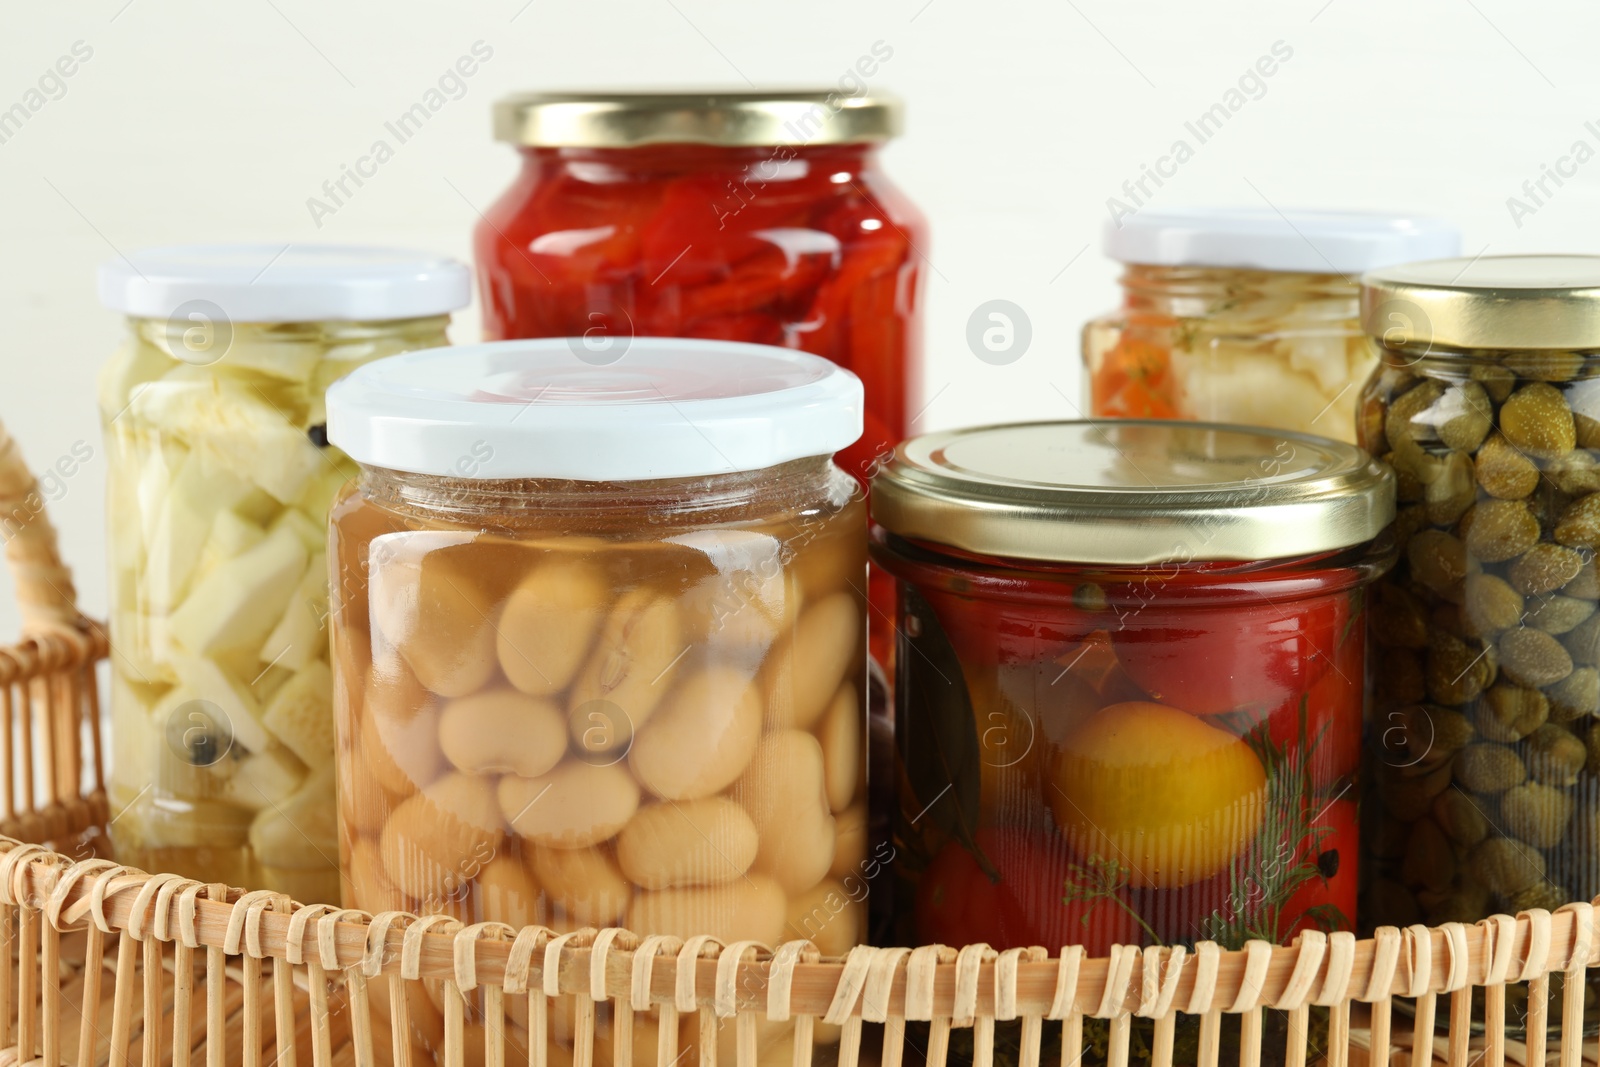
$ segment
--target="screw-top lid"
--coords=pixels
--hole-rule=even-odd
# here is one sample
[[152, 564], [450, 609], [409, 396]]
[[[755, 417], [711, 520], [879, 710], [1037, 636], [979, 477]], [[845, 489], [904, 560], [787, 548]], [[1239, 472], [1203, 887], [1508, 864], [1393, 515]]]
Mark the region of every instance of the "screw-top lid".
[[1362, 278], [1361, 318], [1364, 331], [1392, 346], [1432, 346], [1510, 350], [1600, 348], [1600, 255], [1514, 255], [1411, 263], [1370, 272]]
[[519, 94], [499, 100], [494, 109], [495, 138], [520, 145], [552, 147], [626, 147], [666, 143], [694, 143], [724, 146], [778, 146], [886, 141], [901, 132], [903, 106], [897, 98], [883, 93], [854, 93], [815, 88], [783, 91], [545, 92]]
[[757, 470], [800, 458], [831, 455], [857, 440], [863, 430], [863, 387], [855, 376], [820, 356], [769, 346], [704, 339], [632, 338], [625, 347], [596, 354], [581, 338], [506, 341], [406, 353], [365, 364], [332, 386], [327, 396], [328, 438], [361, 464], [415, 473], [475, 479], [551, 478], [604, 481], [630, 481], [689, 477]]
[[1105, 254], [1121, 262], [1161, 266], [1226, 267], [1272, 271], [1351, 274], [1391, 264], [1458, 255], [1461, 237], [1455, 225], [1440, 219], [1417, 216], [1335, 211], [1277, 211], [1270, 208], [1200, 208], [1168, 211], [1142, 210], [1105, 227]]
[[386, 321], [443, 314], [467, 306], [472, 296], [469, 268], [454, 259], [420, 251], [357, 246], [321, 245], [194, 245], [150, 248], [104, 263], [99, 270], [98, 287], [101, 302], [108, 308], [139, 318], [166, 319], [198, 301], [210, 305], [208, 318], [220, 315], [233, 322]]
[[1361, 544], [1376, 537], [1395, 516], [1394, 475], [1355, 446], [1304, 434], [1217, 424], [1154, 420], [1092, 420], [979, 427], [916, 437], [902, 444], [872, 484], [873, 519], [894, 535], [980, 554], [1024, 560], [1129, 565], [1198, 560], [1264, 560], [1303, 556]]

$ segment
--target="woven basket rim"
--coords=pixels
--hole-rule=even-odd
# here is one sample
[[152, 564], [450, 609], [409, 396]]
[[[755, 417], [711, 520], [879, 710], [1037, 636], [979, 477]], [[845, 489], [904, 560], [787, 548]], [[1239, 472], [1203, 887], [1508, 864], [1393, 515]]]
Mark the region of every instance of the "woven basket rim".
[[681, 1011], [711, 1005], [720, 1016], [760, 1010], [775, 1020], [797, 1013], [839, 1022], [851, 1017], [1047, 1018], [1231, 1013], [1422, 996], [1580, 971], [1600, 962], [1595, 905], [1581, 902], [1437, 927], [1379, 928], [1371, 938], [1306, 931], [1287, 947], [1254, 940], [1231, 952], [1207, 941], [1192, 947], [1116, 946], [1107, 957], [1088, 957], [1081, 947], [992, 949], [988, 946], [896, 948], [858, 947], [842, 959], [823, 958], [809, 941], [722, 944], [713, 938], [640, 937], [619, 927], [568, 932], [491, 923], [463, 926], [450, 916], [387, 912], [374, 915], [324, 904], [302, 905], [281, 894], [208, 885], [171, 874], [151, 874], [99, 859], [77, 861], [39, 846], [0, 837], [0, 904], [38, 910], [59, 932], [96, 925], [104, 932], [320, 966], [323, 970], [447, 980], [463, 990], [491, 984], [512, 993], [542, 990], [548, 996], [584, 993], [596, 1000], [629, 998], [637, 1009], [676, 1001]]

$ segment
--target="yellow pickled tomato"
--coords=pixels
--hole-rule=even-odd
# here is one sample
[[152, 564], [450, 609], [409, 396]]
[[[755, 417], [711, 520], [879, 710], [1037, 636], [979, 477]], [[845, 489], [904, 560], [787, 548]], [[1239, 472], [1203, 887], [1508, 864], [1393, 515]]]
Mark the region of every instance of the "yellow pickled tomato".
[[1267, 776], [1257, 756], [1241, 738], [1185, 712], [1153, 702], [1125, 702], [1103, 708], [1063, 738], [1055, 765], [1051, 801], [1057, 824], [1081, 862], [1092, 858], [1122, 866], [1135, 886], [1176, 889], [1222, 872], [1259, 832], [1264, 816]]

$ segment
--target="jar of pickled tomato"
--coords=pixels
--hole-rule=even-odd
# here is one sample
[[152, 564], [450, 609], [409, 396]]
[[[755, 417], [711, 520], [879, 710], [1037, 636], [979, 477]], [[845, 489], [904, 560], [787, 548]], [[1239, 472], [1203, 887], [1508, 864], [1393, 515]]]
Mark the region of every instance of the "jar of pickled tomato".
[[1365, 925], [1473, 922], [1495, 913], [1555, 908], [1600, 892], [1600, 575], [1600, 256], [1505, 256], [1414, 264], [1371, 272], [1364, 278], [1363, 323], [1381, 349], [1382, 362], [1362, 394], [1361, 442], [1395, 468], [1400, 503], [1396, 527], [1402, 560], [1373, 598], [1373, 634], [1380, 662], [1367, 749], [1372, 796], [1366, 828]]
[[1393, 516], [1393, 476], [1354, 446], [1305, 435], [1199, 423], [1107, 420], [979, 428], [914, 438], [873, 482], [873, 558], [896, 577], [900, 594], [895, 705], [900, 792], [895, 818], [897, 936], [905, 943], [987, 943], [994, 947], [1081, 945], [1102, 957], [1113, 944], [1176, 945], [1208, 940], [1233, 949], [1252, 937], [1283, 943], [1303, 929], [1350, 929], [1356, 897], [1356, 775], [1364, 696], [1363, 589], [1393, 558], [1380, 535]]
[[1453, 226], [1437, 219], [1339, 212], [1280, 212], [1270, 209], [1225, 209], [1172, 212], [1142, 211], [1106, 228], [1105, 253], [1124, 264], [1122, 307], [1087, 324], [1082, 338], [1091, 414], [1098, 417], [1175, 418], [1273, 427], [1353, 441], [1356, 397], [1377, 360], [1358, 324], [1358, 276], [1365, 269], [1459, 254], [1459, 234]]
[[[636, 338], [618, 362], [600, 367], [578, 357], [564, 339], [503, 342], [395, 357], [360, 369], [329, 393], [329, 436], [361, 464], [360, 481], [332, 512], [333, 625], [345, 903], [375, 912], [396, 909], [559, 929], [621, 925], [638, 933], [776, 942], [806, 937], [834, 956], [862, 940], [864, 900], [887, 857], [868, 852], [865, 793], [865, 506], [861, 488], [831, 458], [861, 434], [861, 383], [826, 359], [773, 347], [691, 339]], [[553, 1010], [556, 1041], [570, 1046], [570, 1002]], [[770, 1024], [758, 1034], [763, 1048], [788, 1040], [792, 1025]], [[481, 1039], [481, 1004], [468, 1005], [469, 1042]], [[511, 1043], [526, 1042], [525, 1020], [512, 1020]]]
[[356, 467], [326, 440], [324, 394], [330, 383], [367, 361], [408, 350], [446, 345], [449, 314], [470, 300], [470, 276], [464, 264], [424, 253], [336, 246], [197, 246], [154, 249], [103, 266], [98, 283], [103, 304], [128, 316], [126, 340], [99, 376], [99, 402], [107, 448], [111, 599], [112, 835], [120, 862], [209, 881], [278, 890], [304, 901], [335, 901], [339, 891], [334, 808], [332, 684], [328, 659], [326, 525], [329, 505]]

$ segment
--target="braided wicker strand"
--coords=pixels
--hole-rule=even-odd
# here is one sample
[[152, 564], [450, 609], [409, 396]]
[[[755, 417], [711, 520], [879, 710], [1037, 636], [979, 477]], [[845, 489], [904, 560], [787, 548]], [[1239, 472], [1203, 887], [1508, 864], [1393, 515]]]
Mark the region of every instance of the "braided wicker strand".
[[[615, 1027], [620, 1011], [697, 1014], [705, 1048], [725, 1019], [735, 1020], [737, 1063], [756, 1065], [756, 1020], [817, 1017], [845, 1028], [840, 1061], [847, 1066], [866, 1056], [864, 1023], [885, 1023], [881, 1063], [900, 1064], [907, 1020], [934, 1023], [932, 1038], [971, 1026], [976, 1065], [992, 1062], [996, 1024], [1022, 1019], [1022, 1065], [1038, 1064], [1041, 1025], [1048, 1018], [1066, 1023], [1064, 1059], [1074, 1063], [1082, 1053], [1082, 1017], [1108, 1020], [1110, 1064], [1127, 1063], [1126, 1033], [1133, 1019], [1240, 1016], [1241, 1061], [1249, 1067], [1265, 1060], [1260, 1020], [1267, 1009], [1289, 1013], [1288, 1065], [1307, 1063], [1309, 1008], [1349, 1006], [1354, 993], [1378, 1006], [1401, 994], [1419, 1004], [1402, 1050], [1413, 1064], [1470, 1059], [1470, 991], [1495, 979], [1539, 983], [1558, 973], [1568, 980], [1552, 1044], [1562, 1067], [1583, 1062], [1583, 975], [1597, 957], [1595, 911], [1588, 903], [1438, 929], [1386, 930], [1367, 942], [1344, 935], [1304, 934], [1291, 947], [1252, 942], [1239, 952], [1123, 947], [1099, 961], [1070, 948], [1053, 957], [1044, 950], [857, 949], [843, 960], [820, 960], [809, 943], [723, 945], [703, 936], [681, 943], [613, 929], [567, 933], [481, 924], [467, 928], [446, 917], [369, 916], [319, 905], [303, 907], [272, 893], [217, 894], [172, 876], [136, 873], [101, 862], [77, 863], [36, 846], [0, 840], [0, 905], [14, 916], [20, 966], [13, 1015], [18, 1040], [60, 1054], [73, 992], [50, 990], [47, 977], [61, 967], [52, 939], [79, 929], [118, 935], [108, 1062], [125, 1062], [135, 1039], [144, 1054], [166, 1059], [168, 1037], [135, 1023], [172, 1014], [171, 1059], [180, 1059], [191, 1021], [182, 990], [207, 952], [206, 1058], [219, 1034], [249, 1062], [290, 1062], [299, 1031], [311, 1064], [330, 1063], [342, 1040], [362, 1046], [361, 1063], [394, 1017], [349, 990], [350, 978], [442, 982], [455, 1001], [445, 1000], [445, 1058], [460, 1061], [469, 992], [487, 992], [489, 1062], [504, 1063], [507, 1016], [495, 1008], [505, 994], [530, 996], [530, 1042], [548, 1036], [549, 1008], [556, 998], [575, 998], [574, 1063], [593, 1063], [605, 1012]], [[212, 1010], [212, 952], [241, 975], [246, 1003], [221, 1022]], [[1350, 1063], [1349, 1046], [1369, 1043], [1331, 1014], [1329, 1063]], [[1422, 1006], [1443, 993], [1451, 1002], [1448, 1036], [1438, 1041]], [[332, 1004], [352, 1009], [362, 1002], [369, 1015], [334, 1032], [325, 1021]], [[1159, 1026], [1152, 1059], [1158, 1067], [1171, 1062], [1170, 1032]], [[1524, 1050], [1501, 1033], [1476, 1040], [1486, 1059], [1494, 1048]], [[1388, 1058], [1389, 1038], [1370, 1030], [1372, 1062]], [[1539, 1062], [1543, 1034], [1531, 1031], [1521, 1060]], [[669, 1063], [677, 1056], [676, 1033], [656, 1051]], [[1217, 1053], [1202, 1041], [1200, 1063]]]

